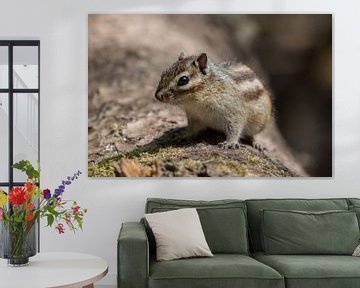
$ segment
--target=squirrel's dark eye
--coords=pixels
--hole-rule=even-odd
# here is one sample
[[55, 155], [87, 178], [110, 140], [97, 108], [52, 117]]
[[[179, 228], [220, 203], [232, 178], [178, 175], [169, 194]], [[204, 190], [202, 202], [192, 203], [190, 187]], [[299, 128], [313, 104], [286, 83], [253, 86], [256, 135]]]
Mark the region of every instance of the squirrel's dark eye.
[[178, 86], [182, 86], [186, 85], [189, 81], [189, 77], [185, 76], [181, 76], [183, 77], [180, 77], [177, 84]]

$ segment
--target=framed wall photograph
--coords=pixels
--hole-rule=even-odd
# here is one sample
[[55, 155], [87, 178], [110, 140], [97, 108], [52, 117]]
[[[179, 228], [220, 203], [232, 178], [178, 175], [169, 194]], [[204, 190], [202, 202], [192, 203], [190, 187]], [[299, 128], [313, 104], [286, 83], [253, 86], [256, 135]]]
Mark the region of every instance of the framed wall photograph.
[[88, 177], [329, 177], [333, 176], [333, 140], [332, 57], [332, 14], [210, 14], [89, 14], [88, 20]]

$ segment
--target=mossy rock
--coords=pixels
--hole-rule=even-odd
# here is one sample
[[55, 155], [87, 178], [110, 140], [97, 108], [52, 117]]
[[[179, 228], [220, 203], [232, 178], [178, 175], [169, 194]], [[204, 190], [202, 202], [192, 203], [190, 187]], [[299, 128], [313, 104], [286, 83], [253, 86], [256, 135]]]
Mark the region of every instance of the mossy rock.
[[205, 143], [200, 143], [193, 145], [186, 145], [179, 147], [170, 146], [166, 147], [160, 146], [153, 143], [145, 147], [141, 147], [104, 160], [97, 164], [89, 165], [89, 177], [111, 177], [122, 176], [121, 169], [119, 166], [121, 159], [133, 159], [137, 165], [144, 167], [157, 167], [158, 174], [153, 176], [170, 177], [221, 177], [225, 176], [244, 177], [290, 177], [297, 176], [280, 163], [273, 160], [269, 155], [259, 152], [251, 147], [243, 147], [237, 150], [223, 150], [214, 145], [210, 145]]

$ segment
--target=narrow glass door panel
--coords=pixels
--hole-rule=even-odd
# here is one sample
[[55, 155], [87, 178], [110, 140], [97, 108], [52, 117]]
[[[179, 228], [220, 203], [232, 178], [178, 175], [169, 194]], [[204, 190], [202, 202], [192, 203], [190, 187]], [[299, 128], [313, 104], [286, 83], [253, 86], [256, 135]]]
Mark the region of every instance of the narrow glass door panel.
[[8, 88], [8, 68], [9, 70], [8, 63], [8, 46], [0, 46], [0, 89], [4, 89]]
[[[13, 109], [14, 113], [13, 122], [13, 149], [14, 163], [23, 160], [28, 160], [32, 163], [34, 167], [37, 167], [38, 153], [38, 142], [39, 130], [38, 115], [39, 103], [38, 94], [32, 93], [18, 93], [13, 95]], [[14, 182], [21, 182], [26, 181], [26, 175], [14, 168]]]
[[9, 156], [9, 119], [8, 114], [9, 116], [8, 99], [8, 94], [0, 93], [0, 164], [1, 162], [0, 169], [0, 182], [9, 182], [8, 175]]
[[38, 47], [34, 46], [14, 46], [13, 49], [13, 84], [13, 89], [38, 89], [38, 81], [39, 77], [38, 72]]

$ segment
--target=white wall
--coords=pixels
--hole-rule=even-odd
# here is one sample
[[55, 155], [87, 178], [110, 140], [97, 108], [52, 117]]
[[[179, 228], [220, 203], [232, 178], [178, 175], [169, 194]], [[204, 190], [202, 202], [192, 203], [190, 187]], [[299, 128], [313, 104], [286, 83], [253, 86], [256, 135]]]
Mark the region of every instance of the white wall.
[[[360, 90], [359, 81], [360, 39], [358, 31], [360, 24], [360, 2], [348, 0], [300, 0], [248, 1], [216, 0], [199, 1], [111, 0], [0, 0], [0, 39], [41, 39], [41, 157], [43, 186], [54, 187], [65, 176], [79, 169], [85, 172], [81, 179], [70, 188], [66, 195], [77, 200], [89, 209], [85, 222], [84, 232], [74, 235], [70, 233], [60, 236], [48, 229], [42, 229], [42, 251], [76, 251], [96, 254], [105, 258], [110, 264], [109, 276], [102, 283], [115, 285], [116, 275], [116, 241], [121, 223], [125, 221], [137, 221], [143, 214], [145, 199], [151, 197], [185, 198], [198, 199], [285, 197], [360, 197], [360, 167]], [[87, 165], [87, 14], [99, 12], [123, 13], [154, 12], [222, 12], [239, 13], [260, 12], [267, 13], [282, 12], [318, 12], [334, 13], [334, 122], [334, 177], [326, 179], [211, 179], [181, 180], [177, 179], [135, 180], [90, 179], [86, 177]]]

